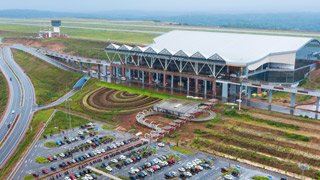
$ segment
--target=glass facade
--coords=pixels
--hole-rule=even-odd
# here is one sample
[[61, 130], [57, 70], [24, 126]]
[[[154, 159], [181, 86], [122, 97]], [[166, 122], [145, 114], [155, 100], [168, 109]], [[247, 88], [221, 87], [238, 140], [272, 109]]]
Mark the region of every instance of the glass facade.
[[[277, 71], [273, 69], [273, 70], [266, 71], [247, 77], [252, 80], [262, 81], [266, 81], [276, 83], [295, 83], [300, 81], [304, 79], [309, 72], [310, 70], [310, 65], [314, 64], [315, 60], [319, 60], [320, 58], [319, 56], [315, 56], [314, 53], [316, 52], [320, 52], [320, 45], [319, 41], [315, 40], [313, 40], [301, 48], [296, 52], [296, 57], [294, 70], [291, 71], [287, 69], [287, 70], [279, 68], [279, 70]], [[258, 68], [257, 70], [266, 70], [269, 64], [270, 63], [266, 63]]]

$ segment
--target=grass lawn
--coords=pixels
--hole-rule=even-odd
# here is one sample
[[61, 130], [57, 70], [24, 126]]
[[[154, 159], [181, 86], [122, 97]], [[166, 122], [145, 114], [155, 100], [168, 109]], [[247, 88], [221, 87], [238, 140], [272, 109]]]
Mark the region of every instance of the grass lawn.
[[32, 36], [36, 36], [38, 34], [36, 33], [26, 33], [22, 32], [8, 31], [1, 31], [0, 29], [0, 37], [6, 38], [4, 37], [19, 38], [28, 37]]
[[109, 44], [108, 42], [98, 41], [85, 40], [77, 39], [56, 38], [55, 38], [49, 38], [51, 39], [46, 39], [36, 40], [40, 43], [49, 43], [47, 42], [56, 43], [54, 42], [62, 43], [66, 48], [64, 51], [67, 53], [72, 52], [76, 56], [88, 57], [92, 58], [103, 59], [108, 59], [104, 50], [105, 47]]
[[169, 148], [171, 149], [178, 152], [185, 154], [193, 154], [196, 152], [186, 149], [185, 149], [181, 147], [177, 146], [174, 146]]
[[4, 168], [0, 169], [0, 179], [6, 179], [6, 178], [10, 173], [8, 172], [11, 172], [13, 167], [15, 167], [15, 163], [19, 160], [21, 159], [21, 157], [22, 153], [26, 151], [28, 147], [32, 142], [35, 138], [37, 134], [43, 126], [43, 122], [44, 124], [49, 118], [53, 112], [55, 110], [51, 109], [47, 109], [47, 110], [38, 111], [33, 117], [28, 130], [27, 131], [24, 137], [20, 143], [19, 143], [17, 151], [14, 154], [9, 160]]
[[[61, 132], [62, 130], [66, 130], [70, 129], [70, 123], [69, 118], [67, 121], [66, 119], [66, 114], [65, 112], [57, 111], [55, 115], [54, 115], [52, 119], [48, 124], [48, 125], [43, 134], [47, 135], [51, 134], [55, 134]], [[89, 120], [79, 117], [80, 116], [71, 115], [71, 122], [72, 128], [78, 127], [82, 125], [90, 122]], [[54, 127], [58, 127], [59, 128], [54, 128]]]
[[[61, 28], [61, 33], [67, 33], [69, 37], [74, 38], [78, 38], [96, 40], [110, 41], [114, 41], [130, 43], [136, 43], [140, 44], [151, 43], [153, 42], [153, 38], [154, 38], [160, 35], [159, 34], [147, 33], [128, 32], [116, 31], [97, 30], [89, 29], [64, 28]], [[18, 33], [35, 33], [35, 34], [39, 32], [39, 26], [20, 25], [2, 24], [0, 26], [0, 30], [5, 31], [15, 31]]]
[[64, 70], [61, 69], [29, 54], [20, 50], [13, 49], [12, 51], [15, 60], [24, 70], [27, 74], [31, 80], [36, 92], [37, 104], [40, 105], [49, 104], [47, 103], [53, 102], [61, 97], [71, 90], [73, 86], [82, 75], [77, 73]]
[[49, 147], [57, 147], [60, 146], [55, 143], [48, 141], [44, 143], [44, 146]]
[[113, 130], [117, 127], [106, 126], [108, 125], [103, 125], [102, 128], [108, 130]]
[[46, 158], [42, 157], [38, 156], [40, 157], [36, 157], [36, 162], [41, 163], [49, 163], [50, 161]]
[[24, 180], [30, 180], [36, 178], [32, 175], [30, 174], [26, 176], [25, 175]]
[[6, 107], [6, 106], [8, 99], [8, 85], [1, 71], [0, 72], [0, 118], [2, 114]]

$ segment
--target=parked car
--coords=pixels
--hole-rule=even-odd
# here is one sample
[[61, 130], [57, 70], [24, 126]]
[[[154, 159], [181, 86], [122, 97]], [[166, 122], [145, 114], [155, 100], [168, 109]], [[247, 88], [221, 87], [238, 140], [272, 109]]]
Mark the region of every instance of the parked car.
[[177, 169], [179, 170], [177, 171], [184, 172], [185, 172], [185, 169], [182, 167]]
[[228, 172], [230, 170], [228, 168], [224, 167], [222, 167], [221, 170], [221, 172]]
[[238, 171], [235, 170], [231, 172], [231, 175], [235, 177], [238, 177], [239, 174]]
[[224, 180], [232, 180], [233, 179], [231, 175], [226, 175], [225, 177], [224, 175]]
[[113, 169], [109, 166], [108, 165], [105, 169], [111, 172], [112, 172]]
[[48, 174], [48, 170], [44, 169], [42, 169], [42, 173], [44, 174]]

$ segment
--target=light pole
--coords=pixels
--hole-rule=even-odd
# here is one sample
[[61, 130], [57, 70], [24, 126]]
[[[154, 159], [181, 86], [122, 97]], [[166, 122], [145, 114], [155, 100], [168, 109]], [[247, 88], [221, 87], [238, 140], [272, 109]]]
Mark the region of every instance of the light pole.
[[309, 170], [310, 167], [306, 164], [300, 164], [299, 162], [298, 166], [302, 171], [302, 180], [304, 179], [304, 172], [305, 170]]
[[242, 67], [241, 67], [239, 80], [240, 82], [240, 86], [239, 99], [237, 100], [239, 103], [239, 111], [241, 111], [241, 105], [242, 99], [241, 101], [242, 87], [242, 80], [241, 82], [242, 78]]
[[69, 103], [73, 100], [72, 99], [68, 99], [65, 101], [66, 111], [66, 119], [67, 121], [69, 116], [70, 128], [70, 132], [72, 128], [71, 119], [71, 109], [70, 111], [71, 107], [71, 103]]

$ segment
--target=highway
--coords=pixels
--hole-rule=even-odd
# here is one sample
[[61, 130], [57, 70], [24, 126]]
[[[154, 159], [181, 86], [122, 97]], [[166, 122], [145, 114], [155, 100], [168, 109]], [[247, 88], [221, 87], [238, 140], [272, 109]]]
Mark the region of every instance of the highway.
[[[8, 123], [12, 122], [12, 130], [0, 148], [0, 167], [2, 167], [15, 150], [20, 140], [23, 136], [28, 127], [30, 121], [31, 121], [33, 109], [36, 107], [35, 100], [35, 94], [33, 86], [30, 80], [20, 67], [17, 64], [12, 57], [11, 51], [9, 47], [5, 47], [1, 50], [0, 59], [0, 66], [1, 70], [5, 76], [9, 83], [10, 89], [10, 97], [9, 103], [8, 110], [3, 119], [0, 126], [0, 137], [2, 141], [8, 132]], [[18, 114], [21, 114], [15, 125], [13, 122]], [[16, 113], [12, 113], [13, 110]], [[10, 78], [12, 79], [10, 82]]]

